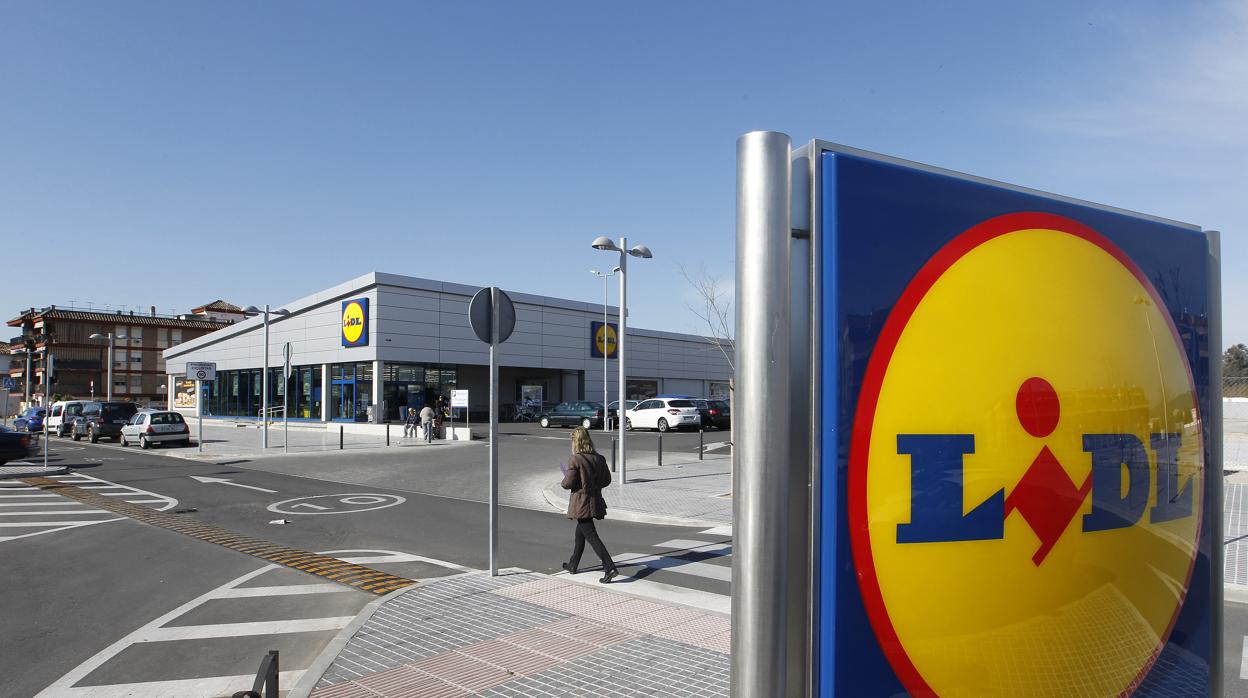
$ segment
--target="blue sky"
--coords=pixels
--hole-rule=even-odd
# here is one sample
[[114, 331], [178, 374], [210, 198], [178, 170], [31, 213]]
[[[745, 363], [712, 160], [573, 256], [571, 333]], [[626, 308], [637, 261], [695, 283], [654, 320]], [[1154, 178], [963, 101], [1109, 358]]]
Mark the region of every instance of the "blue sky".
[[8, 2], [0, 6], [0, 238], [7, 242], [9, 275], [0, 304], [6, 319], [28, 306], [71, 302], [181, 312], [219, 297], [242, 305], [286, 302], [373, 269], [594, 301], [601, 298], [601, 283], [587, 272], [611, 261], [588, 244], [598, 234], [627, 235], [657, 255], [629, 266], [631, 323], [655, 329], [699, 331], [681, 266], [732, 282], [735, 139], [752, 129], [783, 130], [800, 143], [815, 137], [1224, 230], [1224, 343], [1248, 342], [1247, 282], [1248, 104], [1248, 2], [1109, 2], [1057, 0], [1043, 3], [620, 3], [127, 3]]

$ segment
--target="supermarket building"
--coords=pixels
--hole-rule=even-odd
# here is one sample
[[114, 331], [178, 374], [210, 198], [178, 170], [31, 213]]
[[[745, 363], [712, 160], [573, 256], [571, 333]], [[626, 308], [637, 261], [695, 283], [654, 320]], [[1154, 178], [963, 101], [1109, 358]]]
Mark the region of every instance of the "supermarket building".
[[[279, 307], [289, 315], [269, 314], [269, 413], [279, 417], [286, 396], [291, 419], [327, 422], [378, 422], [399, 420], [402, 410], [449, 398], [452, 389], [469, 390], [470, 418], [483, 417], [488, 408], [488, 346], [476, 338], [468, 323], [468, 302], [480, 287], [377, 272], [372, 272]], [[516, 310], [515, 331], [499, 348], [500, 417], [506, 421], [539, 405], [579, 399], [603, 401], [603, 357], [594, 338], [602, 333], [603, 305], [508, 291]], [[263, 317], [255, 316], [164, 351], [170, 405], [194, 413], [201, 398], [205, 417], [257, 418], [260, 413], [264, 338]], [[628, 327], [625, 343], [628, 398], [637, 400], [666, 392], [726, 399], [731, 368], [719, 346], [704, 337]], [[200, 397], [186, 374], [187, 362], [214, 362], [217, 368], [216, 381], [203, 383]], [[607, 377], [611, 399], [618, 399], [618, 362], [608, 344]], [[284, 346], [290, 343], [292, 372], [289, 381], [283, 381]], [[618, 308], [608, 307], [611, 326], [618, 320]]]

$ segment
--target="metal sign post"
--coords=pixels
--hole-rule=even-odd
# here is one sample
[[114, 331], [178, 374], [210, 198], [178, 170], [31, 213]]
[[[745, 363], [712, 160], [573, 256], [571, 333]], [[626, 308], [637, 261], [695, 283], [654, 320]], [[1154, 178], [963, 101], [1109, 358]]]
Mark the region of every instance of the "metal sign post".
[[[47, 437], [48, 433], [48, 421], [51, 415], [52, 409], [49, 401], [50, 397], [50, 389], [54, 359], [50, 352], [50, 345], [45, 350], [44, 400], [45, 416], [43, 422], [42, 433], [41, 437], [43, 444], [43, 464], [45, 469], [48, 468], [48, 464], [50, 441]], [[51, 340], [47, 340], [49, 345]]]
[[215, 362], [188, 362], [186, 366], [186, 373], [188, 378], [195, 380], [196, 384], [196, 408], [198, 424], [198, 433], [197, 437], [198, 451], [203, 453], [203, 398], [202, 383], [207, 382], [215, 382], [216, 366]]
[[292, 374], [292, 368], [291, 361], [293, 352], [291, 342], [286, 342], [283, 349], [284, 362], [283, 373], [284, 377], [283, 386], [283, 406], [284, 428], [284, 452], [288, 454], [289, 434], [288, 398], [289, 380]]
[[511, 300], [501, 289], [491, 287], [476, 293], [470, 303], [469, 312], [470, 325], [479, 339], [490, 344], [489, 377], [489, 529], [489, 562], [491, 576], [497, 576], [498, 524], [497, 518], [498, 502], [498, 452], [497, 448], [498, 424], [498, 378], [497, 347], [510, 337], [515, 325], [515, 310]]

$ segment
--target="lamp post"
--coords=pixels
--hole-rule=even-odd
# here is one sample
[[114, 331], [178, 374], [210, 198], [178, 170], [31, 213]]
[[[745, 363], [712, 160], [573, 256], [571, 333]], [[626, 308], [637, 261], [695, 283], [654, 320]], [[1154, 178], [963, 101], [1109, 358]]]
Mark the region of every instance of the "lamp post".
[[267, 449], [268, 444], [267, 433], [268, 422], [267, 418], [268, 402], [268, 368], [269, 346], [269, 333], [270, 315], [284, 316], [289, 315], [289, 311], [285, 309], [270, 310], [270, 306], [267, 303], [262, 311], [255, 306], [249, 306], [243, 309], [245, 313], [252, 315], [263, 315], [264, 341], [262, 371], [262, 385], [261, 408], [259, 414], [261, 420], [262, 440], [262, 449]]
[[590, 245], [595, 249], [618, 252], [619, 256], [620, 293], [619, 322], [617, 341], [617, 350], [619, 374], [619, 399], [617, 409], [617, 415], [619, 423], [619, 456], [620, 478], [622, 485], [627, 483], [626, 466], [625, 428], [626, 422], [626, 386], [625, 347], [627, 303], [627, 257], [631, 256], [647, 259], [654, 257], [651, 252], [645, 245], [638, 245], [632, 248], [628, 248], [626, 237], [621, 237], [618, 246], [607, 236], [598, 236]]
[[[608, 379], [608, 297], [608, 279], [620, 272], [620, 267], [614, 267], [611, 272], [605, 274], [596, 270], [590, 270], [591, 274], [602, 278], [604, 283], [603, 326], [603, 342], [602, 346], [603, 360], [603, 431], [608, 434], [611, 430], [609, 424], [607, 404], [609, 400]], [[617, 407], [617, 419], [622, 418], [622, 411]], [[617, 337], [617, 353], [619, 346]]]
[[115, 345], [115, 340], [128, 340], [129, 336], [121, 334], [114, 335], [112, 332], [106, 333], [94, 333], [89, 336], [90, 339], [108, 339], [109, 342], [107, 360], [107, 373], [106, 400], [111, 402], [113, 387], [113, 372]]

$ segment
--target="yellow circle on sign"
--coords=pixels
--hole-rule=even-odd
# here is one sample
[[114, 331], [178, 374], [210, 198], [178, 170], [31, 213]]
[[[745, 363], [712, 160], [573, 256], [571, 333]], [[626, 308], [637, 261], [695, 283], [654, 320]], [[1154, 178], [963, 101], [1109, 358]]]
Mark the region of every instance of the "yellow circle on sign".
[[[918, 275], [889, 317], [867, 371], [856, 417], [848, 487], [851, 538], [862, 597], [881, 647], [908, 691], [917, 695], [1118, 695], [1136, 689], [1164, 645], [1185, 597], [1199, 539], [1204, 487], [1203, 443], [1194, 383], [1174, 326], [1150, 283], [1116, 245], [1074, 221], [1045, 214], [1012, 214], [978, 226], [951, 243]], [[1121, 466], [1115, 492], [1100, 479], [1102, 502], [1129, 494], [1132, 478], [1148, 478], [1147, 505], [1119, 527], [1100, 531], [1084, 517], [1093, 513], [1092, 449], [1097, 438], [1132, 443], [1144, 444], [1144, 470]], [[913, 445], [943, 435], [971, 436], [974, 446], [937, 479], [920, 474]], [[961, 477], [962, 492], [948, 530], [905, 527], [940, 518], [921, 508], [936, 501], [931, 491]], [[1005, 509], [995, 520], [1001, 535], [958, 540], [956, 533], [976, 508], [1004, 493]], [[1190, 501], [1188, 514], [1154, 523], [1155, 507]], [[1176, 479], [1159, 470], [1159, 453], [1175, 440]], [[1054, 408], [1049, 417], [1036, 417], [1035, 404]], [[916, 493], [916, 483], [936, 484]]]
[[342, 319], [343, 323], [342, 332], [344, 339], [349, 343], [357, 343], [361, 337], [364, 330], [365, 322], [364, 312], [362, 306], [359, 302], [350, 302], [344, 308], [342, 314]]
[[616, 350], [618, 339], [616, 329], [608, 324], [601, 324], [595, 334], [595, 341], [599, 352], [606, 357], [610, 357], [614, 355]]

